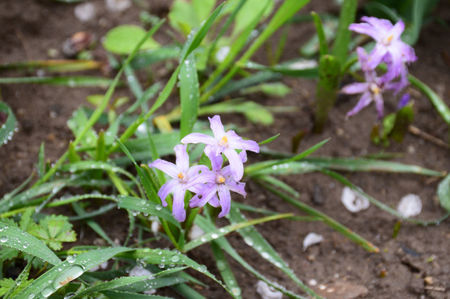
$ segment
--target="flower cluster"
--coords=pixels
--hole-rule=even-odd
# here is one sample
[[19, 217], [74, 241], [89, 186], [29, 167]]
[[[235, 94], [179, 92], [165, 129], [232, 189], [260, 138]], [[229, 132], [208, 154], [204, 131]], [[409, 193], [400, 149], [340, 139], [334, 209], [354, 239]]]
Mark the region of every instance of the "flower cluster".
[[[343, 87], [342, 92], [348, 94], [362, 94], [360, 100], [352, 110], [347, 113], [347, 117], [357, 113], [372, 102], [376, 102], [375, 103], [379, 118], [383, 117], [383, 92], [391, 90], [396, 94], [408, 85], [408, 81], [407, 77], [408, 73], [407, 64], [413, 62], [417, 59], [413, 48], [408, 45], [401, 40], [401, 35], [404, 30], [404, 24], [401, 20], [394, 25], [390, 21], [373, 17], [362, 17], [363, 23], [351, 24], [348, 29], [358, 33], [367, 35], [371, 37], [375, 40], [376, 44], [374, 48], [368, 55], [363, 48], [357, 48], [358, 59], [365, 78], [365, 83], [354, 83]], [[387, 67], [387, 72], [379, 78], [375, 70], [380, 63], [385, 63]], [[399, 104], [404, 106], [409, 98], [409, 95], [404, 95]]]
[[[230, 190], [246, 197], [245, 184], [239, 181], [243, 178], [244, 169], [243, 164], [247, 159], [246, 151], [259, 152], [259, 146], [255, 141], [243, 139], [232, 130], [225, 131], [219, 116], [217, 115], [209, 119], [213, 137], [199, 133], [192, 133], [186, 136], [181, 140], [181, 144], [175, 146], [176, 164], [158, 158], [148, 166], [161, 170], [173, 178], [166, 182], [159, 191], [158, 195], [161, 199], [163, 206], [167, 206], [166, 198], [169, 194], [173, 194], [173, 202], [172, 213], [179, 222], [185, 221], [186, 215], [184, 198], [187, 190], [195, 194], [189, 201], [189, 207], [200, 207], [208, 203], [215, 207], [221, 207], [220, 217], [227, 215], [230, 209], [231, 199]], [[204, 152], [211, 162], [211, 169], [204, 165], [189, 166], [189, 158], [186, 144], [196, 144], [201, 143], [206, 145]], [[228, 159], [229, 165], [223, 167], [223, 155]]]

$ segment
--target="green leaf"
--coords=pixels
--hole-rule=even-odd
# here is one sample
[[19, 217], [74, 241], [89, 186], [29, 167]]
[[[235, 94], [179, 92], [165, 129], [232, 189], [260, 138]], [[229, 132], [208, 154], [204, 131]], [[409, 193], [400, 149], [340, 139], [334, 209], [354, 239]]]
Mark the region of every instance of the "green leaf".
[[216, 265], [221, 275], [223, 280], [229, 289], [230, 289], [234, 296], [234, 298], [242, 298], [241, 293], [241, 289], [236, 279], [226, 258], [221, 248], [215, 243], [211, 242], [210, 244], [212, 251], [214, 257], [216, 261]]
[[160, 204], [156, 204], [150, 201], [139, 198], [137, 198], [126, 196], [120, 196], [118, 206], [122, 208], [149, 214], [150, 215], [154, 215], [159, 217], [173, 224], [178, 227], [180, 227], [180, 223], [176, 220], [167, 208], [163, 208]]
[[180, 139], [192, 132], [193, 127], [197, 119], [198, 110], [199, 104], [199, 85], [196, 66], [195, 62], [195, 58], [193, 54], [190, 54], [186, 59], [182, 65], [179, 75], [180, 96], [181, 108], [180, 133]]
[[90, 269], [108, 260], [118, 254], [123, 252], [132, 250], [132, 249], [121, 247], [117, 247], [115, 248], [109, 248], [93, 250], [79, 254], [78, 256], [70, 256], [64, 261], [59, 263], [39, 277], [18, 296], [14, 299], [28, 299], [31, 295], [36, 296], [40, 296], [46, 298], [71, 281], [77, 278]]
[[193, 29], [201, 26], [201, 22], [205, 20], [208, 16], [216, 4], [216, 0], [193, 0], [189, 2], [185, 0], [175, 0], [170, 10], [169, 17], [170, 22], [171, 26], [179, 31], [185, 35], [188, 35], [191, 31]]
[[274, 119], [272, 113], [265, 107], [255, 102], [251, 101], [243, 101], [239, 99], [234, 100], [226, 101], [219, 103], [201, 107], [198, 114], [203, 115], [221, 114], [228, 113], [243, 113], [250, 121], [254, 123], [258, 123], [268, 125], [272, 124]]
[[0, 102], [0, 115], [1, 117], [4, 112], [6, 114], [7, 118], [5, 122], [3, 123], [0, 117], [0, 146], [1, 146], [11, 140], [13, 135], [16, 128], [16, 119], [10, 107], [5, 103], [1, 101]]
[[[253, 20], [257, 20], [257, 23], [261, 23], [266, 17], [270, 15], [273, 10], [274, 6], [274, 2], [270, 0], [247, 0], [243, 6], [237, 14], [234, 25], [233, 30], [232, 36], [237, 36], [247, 28], [252, 26]], [[262, 8], [265, 9], [261, 12], [257, 8]], [[234, 1], [236, 5], [239, 2]]]
[[[242, 266], [260, 280], [264, 281], [270, 286], [286, 295], [290, 298], [305, 299], [305, 297], [300, 296], [289, 291], [282, 286], [269, 280], [250, 265], [241, 257], [229, 243], [225, 238], [221, 237], [214, 240], [213, 242], [217, 243], [218, 247], [219, 247], [227, 253], [234, 259]], [[199, 215], [196, 218], [196, 223], [201, 229], [207, 233], [215, 232], [216, 227], [203, 217]]]
[[78, 293], [74, 296], [70, 298], [74, 298], [72, 299], [81, 298], [89, 294], [90, 294], [107, 290], [111, 290], [122, 287], [127, 286], [131, 284], [145, 280], [149, 280], [151, 278], [144, 276], [140, 276], [138, 277], [120, 277], [110, 281], [101, 282]]
[[287, 95], [291, 92], [290, 88], [284, 84], [280, 82], [277, 82], [273, 83], [264, 83], [254, 86], [245, 89], [240, 92], [243, 94], [247, 94], [257, 92], [262, 92], [270, 96], [283, 97]]
[[343, 66], [347, 59], [349, 50], [349, 45], [351, 37], [351, 33], [348, 28], [351, 23], [354, 23], [358, 4], [358, 0], [344, 0], [343, 4], [342, 4], [340, 13], [339, 22], [336, 38], [333, 46], [332, 53], [335, 56], [337, 61]]
[[450, 109], [442, 99], [427, 85], [426, 84], [415, 77], [411, 75], [408, 75], [409, 82], [414, 86], [420, 90], [431, 102], [437, 111], [448, 125], [450, 125]]
[[[3, 296], [10, 292], [9, 294], [10, 298], [16, 298], [14, 297], [20, 294], [20, 292], [21, 292], [33, 282], [33, 279], [27, 280], [22, 281], [18, 286], [16, 282], [16, 281], [10, 278], [5, 278], [0, 280], [0, 296]], [[3, 297], [6, 298], [8, 297]]]
[[[103, 44], [106, 50], [112, 53], [119, 54], [130, 54], [135, 48], [138, 44], [146, 35], [146, 31], [140, 27], [135, 25], [120, 25], [110, 30], [106, 35]], [[151, 38], [149, 36], [142, 44], [139, 49], [155, 49], [159, 47], [159, 44]]]
[[[247, 245], [251, 247], [263, 258], [272, 264], [283, 272], [295, 282], [299, 286], [307, 293], [312, 296], [318, 296], [315, 292], [308, 287], [297, 277], [293, 271], [263, 236], [257, 231], [255, 227], [251, 226], [238, 230], [239, 234], [243, 237], [244, 241]], [[229, 218], [231, 223], [235, 223], [244, 222], [247, 220], [243, 215], [241, 211], [236, 207], [232, 206], [230, 211]]]
[[316, 96], [315, 119], [314, 130], [317, 132], [321, 132], [328, 118], [329, 111], [333, 108], [337, 95], [341, 75], [340, 73], [341, 65], [339, 61], [336, 57], [329, 55], [323, 55], [320, 57], [319, 68], [319, 81], [316, 87]]
[[189, 251], [201, 245], [216, 239], [236, 230], [261, 223], [272, 221], [285, 218], [293, 216], [289, 212], [284, 214], [279, 214], [251, 220], [247, 220], [242, 222], [232, 224], [202, 235], [201, 238], [195, 239], [186, 244], [183, 248], [185, 252]]
[[450, 213], [450, 175], [447, 175], [440, 183], [437, 190], [438, 197], [440, 202], [441, 206], [445, 209]]
[[6, 247], [13, 248], [39, 258], [51, 264], [56, 264], [60, 262], [59, 258], [45, 245], [45, 243], [26, 232], [20, 229], [16, 226], [6, 222], [0, 221], [0, 240], [1, 246]]
[[14, 77], [4, 78], [0, 78], [0, 84], [40, 84], [59, 85], [71, 87], [98, 87], [105, 88], [109, 86], [112, 82], [112, 80], [107, 78], [91, 76], [70, 76], [66, 77], [62, 76], [60, 77], [20, 77], [12, 78]]
[[328, 47], [326, 37], [320, 16], [315, 12], [311, 12], [311, 15], [313, 18], [317, 34], [319, 43], [319, 52], [320, 56], [328, 54]]
[[67, 217], [62, 215], [50, 215], [40, 220], [38, 224], [32, 224], [28, 231], [29, 233], [42, 240], [51, 248], [55, 250], [60, 250], [62, 247], [62, 243], [67, 242], [72, 242], [76, 241], [76, 233], [72, 229], [72, 224], [69, 222]]

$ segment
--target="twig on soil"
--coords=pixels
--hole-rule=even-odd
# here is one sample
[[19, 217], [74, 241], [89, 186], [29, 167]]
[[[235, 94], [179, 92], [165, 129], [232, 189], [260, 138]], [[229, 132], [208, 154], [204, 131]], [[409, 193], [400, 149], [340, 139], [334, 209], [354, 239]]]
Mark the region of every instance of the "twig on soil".
[[440, 139], [430, 134], [425, 132], [418, 128], [412, 125], [411, 124], [408, 128], [409, 132], [430, 142], [438, 146], [443, 147], [447, 149], [450, 149], [450, 146], [446, 143]]

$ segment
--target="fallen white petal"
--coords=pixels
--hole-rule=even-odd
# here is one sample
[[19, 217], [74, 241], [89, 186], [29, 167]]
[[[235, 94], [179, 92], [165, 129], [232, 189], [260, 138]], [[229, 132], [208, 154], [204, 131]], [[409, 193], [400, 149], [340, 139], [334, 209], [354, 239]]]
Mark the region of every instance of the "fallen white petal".
[[131, 6], [131, 1], [129, 0], [106, 0], [106, 6], [109, 11], [114, 12], [119, 12], [123, 11], [127, 9]]
[[323, 241], [323, 239], [322, 235], [321, 235], [311, 232], [304, 238], [303, 243], [303, 250], [305, 251], [308, 247], [312, 245], [317, 244]]
[[268, 285], [263, 281], [258, 281], [256, 285], [256, 290], [259, 295], [260, 295], [262, 299], [281, 299], [282, 297], [282, 293], [276, 290]]
[[[137, 265], [133, 267], [129, 273], [129, 276], [136, 277], [144, 276], [148, 276], [149, 279], [153, 279], [154, 278], [153, 273], [143, 267], [139, 265]], [[154, 289], [149, 289], [145, 291], [144, 290], [144, 294], [148, 294], [150, 295], [155, 293], [157, 291]]]
[[189, 232], [188, 236], [190, 240], [193, 240], [198, 238], [204, 234], [204, 232], [198, 225], [194, 224], [191, 228]]
[[397, 207], [398, 212], [404, 217], [406, 218], [416, 216], [420, 214], [422, 209], [422, 203], [420, 197], [414, 194], [409, 194], [401, 198], [400, 202]]
[[91, 3], [87, 2], [88, 3], [84, 3], [77, 5], [74, 9], [74, 13], [78, 20], [82, 22], [86, 22], [91, 20], [95, 17], [96, 13], [95, 5]]
[[151, 230], [155, 236], [156, 235], [157, 235], [161, 226], [160, 221], [159, 223], [158, 217], [154, 216], [152, 216], [148, 218], [151, 222]]
[[342, 193], [341, 197], [341, 201], [347, 210], [348, 210], [353, 213], [359, 212], [359, 211], [367, 209], [370, 205], [368, 199], [358, 194], [348, 187], [344, 187]]

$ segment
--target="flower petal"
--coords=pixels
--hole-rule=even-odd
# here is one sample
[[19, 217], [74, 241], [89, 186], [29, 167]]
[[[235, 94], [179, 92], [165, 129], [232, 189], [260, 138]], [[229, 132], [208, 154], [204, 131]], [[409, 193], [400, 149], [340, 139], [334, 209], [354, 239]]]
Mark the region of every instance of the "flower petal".
[[185, 190], [183, 188], [179, 187], [174, 190], [172, 213], [177, 221], [182, 222], [184, 221], [186, 217], [186, 213], [184, 205]]
[[214, 195], [209, 201], [209, 204], [214, 207], [216, 208], [220, 206], [219, 200], [217, 196], [218, 195]]
[[400, 37], [404, 30], [405, 26], [404, 22], [401, 20], [399, 20], [392, 28], [389, 33], [389, 35], [392, 35], [394, 40], [400, 39]]
[[213, 171], [218, 171], [221, 169], [223, 162], [223, 158], [221, 154], [217, 155], [215, 151], [208, 150], [206, 153], [211, 162], [211, 166]]
[[230, 190], [239, 194], [243, 196], [244, 197], [246, 197], [245, 184], [245, 183], [238, 182], [232, 181], [227, 181], [227, 185]]
[[386, 55], [387, 51], [386, 47], [380, 44], [376, 44], [375, 48], [372, 51], [369, 55], [367, 63], [367, 68], [371, 69], [375, 69], [380, 63], [384, 57]]
[[178, 184], [178, 180], [174, 179], [167, 182], [162, 186], [158, 192], [158, 195], [160, 198], [164, 207], [168, 205], [167, 204], [166, 200], [165, 200], [170, 193], [173, 193], [176, 188]]
[[341, 91], [342, 93], [349, 94], [355, 94], [362, 93], [367, 91], [369, 87], [369, 84], [365, 82], [363, 83], [355, 83], [349, 84], [343, 87]]
[[206, 191], [196, 195], [190, 200], [189, 205], [191, 208], [196, 207], [201, 207], [208, 203], [211, 198], [216, 194], [217, 190], [217, 185], [212, 185]]
[[176, 165], [172, 163], [161, 159], [158, 159], [149, 164], [149, 167], [156, 168], [164, 172], [173, 178], [177, 178], [177, 176], [179, 173], [180, 172]]
[[218, 192], [220, 205], [222, 208], [221, 212], [218, 216], [218, 217], [222, 217], [228, 214], [230, 210], [231, 201], [231, 197], [230, 192], [228, 188], [222, 185], [218, 188]]
[[384, 111], [384, 104], [382, 95], [380, 93], [375, 95], [374, 94], [374, 98], [376, 109], [378, 113], [378, 119], [381, 119], [383, 117]]
[[189, 157], [186, 151], [187, 146], [185, 145], [179, 144], [175, 146], [174, 149], [176, 156], [176, 164], [179, 170], [186, 173], [189, 168]]
[[372, 100], [371, 96], [369, 92], [365, 92], [367, 93], [363, 93], [360, 99], [353, 109], [348, 112], [346, 116], [349, 117], [357, 113], [361, 110], [368, 105], [369, 105]]
[[367, 35], [371, 37], [376, 40], [377, 40], [381, 39], [381, 35], [379, 31], [377, 31], [374, 27], [370, 25], [365, 23], [361, 23], [357, 24], [358, 23], [354, 23], [349, 26], [349, 30], [362, 34]]
[[213, 145], [217, 143], [215, 139], [211, 136], [205, 134], [199, 133], [193, 133], [186, 135], [182, 140], [181, 138], [181, 143], [186, 144], [193, 144], [202, 143], [206, 144]]
[[211, 118], [209, 118], [210, 126], [215, 138], [220, 140], [225, 134], [225, 131], [223, 126], [219, 115], [216, 115]]
[[244, 171], [244, 169], [242, 161], [240, 157], [234, 149], [227, 149], [224, 151], [224, 155], [228, 158], [230, 164], [230, 168], [234, 179], [238, 181], [242, 178]]

